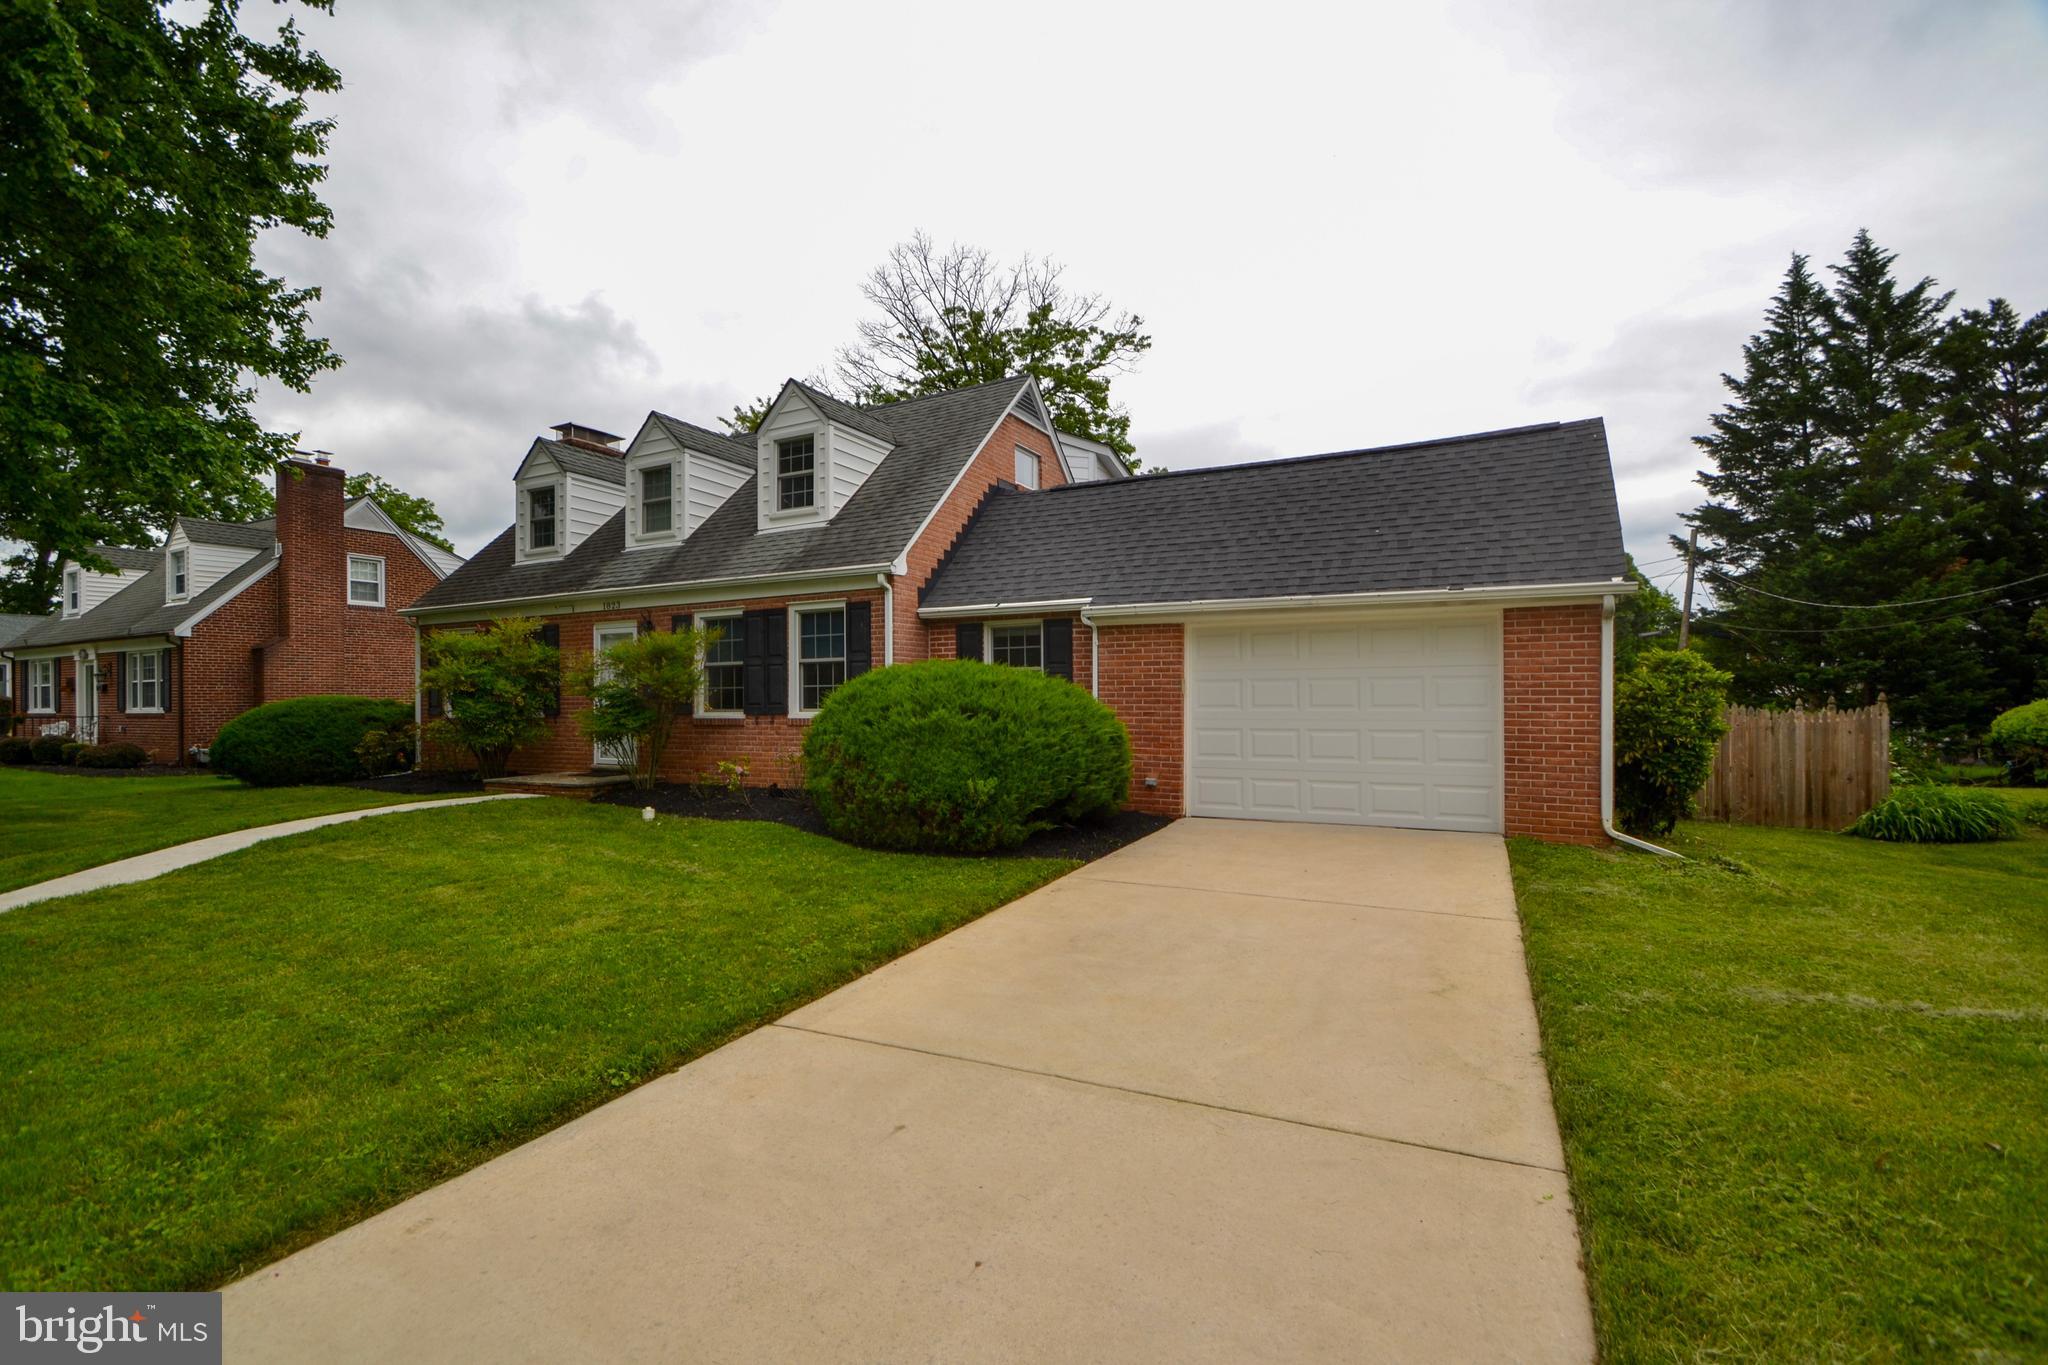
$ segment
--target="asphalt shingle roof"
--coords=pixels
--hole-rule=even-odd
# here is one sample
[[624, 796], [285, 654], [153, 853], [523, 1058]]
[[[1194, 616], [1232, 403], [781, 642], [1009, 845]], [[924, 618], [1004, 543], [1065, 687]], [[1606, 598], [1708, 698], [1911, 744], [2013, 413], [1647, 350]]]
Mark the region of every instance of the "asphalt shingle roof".
[[652, 416], [677, 443], [741, 466], [751, 471], [755, 467], [756, 447], [752, 438], [738, 438], [654, 411]]
[[756, 530], [756, 491], [752, 479], [743, 484], [687, 539], [673, 548], [623, 550], [623, 512], [615, 515], [567, 556], [555, 561], [518, 564], [512, 527], [414, 603], [414, 609], [472, 605], [662, 585], [862, 567], [889, 563], [904, 549], [1028, 380], [1015, 377], [965, 389], [855, 411], [894, 446], [837, 516], [825, 526], [761, 533]]
[[1406, 445], [991, 496], [926, 589], [920, 606], [941, 607], [1086, 599], [1100, 605], [1605, 581], [1624, 574], [1623, 544], [1604, 425], [1592, 418]]
[[30, 629], [47, 619], [42, 615], [10, 614], [0, 614], [0, 649], [14, 644]]
[[97, 545], [92, 548], [95, 554], [113, 563], [117, 569], [124, 573], [146, 570], [156, 563], [161, 553], [160, 547], [128, 547]]
[[229, 522], [187, 516], [179, 518], [188, 538], [194, 542], [257, 550], [269, 550], [276, 540], [274, 517], [241, 523]]
[[623, 452], [612, 454], [602, 454], [587, 448], [548, 438], [536, 438], [534, 447], [543, 449], [568, 473], [623, 486], [625, 482], [625, 461]]
[[182, 602], [165, 604], [165, 572], [161, 551], [153, 551], [150, 571], [92, 610], [76, 617], [49, 616], [15, 643], [18, 649], [168, 634], [183, 621], [203, 611], [230, 594], [274, 562], [270, 554], [256, 554], [203, 591]]

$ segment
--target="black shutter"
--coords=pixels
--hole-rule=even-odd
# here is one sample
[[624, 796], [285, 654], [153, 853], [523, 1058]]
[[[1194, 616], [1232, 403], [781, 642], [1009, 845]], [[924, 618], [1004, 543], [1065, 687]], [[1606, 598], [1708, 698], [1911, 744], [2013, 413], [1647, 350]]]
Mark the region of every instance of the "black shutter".
[[766, 641], [767, 706], [768, 714], [787, 714], [789, 710], [788, 697], [789, 663], [788, 654], [789, 633], [787, 610], [778, 609], [763, 612]]
[[128, 696], [126, 688], [127, 654], [124, 652], [116, 655], [116, 709], [125, 713], [128, 709], [127, 704]]
[[1074, 675], [1073, 644], [1073, 621], [1069, 618], [1046, 619], [1042, 624], [1042, 658], [1044, 673], [1073, 681]]
[[[681, 633], [690, 629], [692, 619], [690, 614], [684, 613], [672, 615], [670, 629], [672, 633]], [[683, 703], [680, 713], [685, 716], [693, 715], [694, 706], [692, 701]]]
[[743, 711], [750, 715], [770, 714], [772, 710], [768, 700], [767, 622], [761, 612], [746, 612], [737, 623], [741, 634], [743, 677]]
[[850, 679], [870, 670], [873, 665], [872, 637], [872, 603], [864, 601], [849, 602], [845, 609], [846, 678]]
[[425, 693], [424, 719], [432, 719], [437, 718], [441, 715], [443, 707], [443, 697], [441, 691], [436, 688], [428, 688]]
[[560, 684], [559, 665], [560, 629], [557, 623], [545, 623], [538, 629], [538, 640], [543, 645], [558, 651], [556, 683], [552, 696], [543, 706], [544, 715], [548, 717], [558, 716], [560, 712]]
[[172, 711], [171, 670], [173, 651], [166, 649], [160, 653], [159, 674], [160, 701], [165, 713]]
[[961, 623], [956, 626], [956, 657], [963, 660], [985, 661], [983, 630], [981, 623]]

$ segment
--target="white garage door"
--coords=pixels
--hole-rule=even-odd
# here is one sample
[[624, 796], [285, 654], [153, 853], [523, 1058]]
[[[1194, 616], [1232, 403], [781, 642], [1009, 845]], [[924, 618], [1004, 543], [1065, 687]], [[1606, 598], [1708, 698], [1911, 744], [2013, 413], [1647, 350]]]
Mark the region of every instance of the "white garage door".
[[1374, 624], [1270, 625], [1193, 629], [1189, 698], [1190, 756], [1189, 812], [1194, 815], [1368, 824], [1473, 831], [1500, 830], [1501, 630], [1499, 615], [1436, 620], [1410, 619]]

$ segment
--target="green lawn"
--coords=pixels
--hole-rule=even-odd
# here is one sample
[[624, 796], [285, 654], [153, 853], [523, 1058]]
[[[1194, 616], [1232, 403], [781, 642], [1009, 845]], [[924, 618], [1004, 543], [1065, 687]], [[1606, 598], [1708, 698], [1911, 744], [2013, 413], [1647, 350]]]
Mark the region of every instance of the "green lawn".
[[9, 1288], [201, 1288], [217, 1285], [540, 1133], [1072, 868], [1068, 861], [926, 857], [869, 852], [770, 823], [642, 819], [634, 809], [536, 799], [340, 826], [247, 850], [155, 880], [0, 914], [0, 1283]]
[[36, 772], [0, 767], [0, 892], [131, 856], [219, 833], [316, 815], [419, 799], [344, 787], [254, 788], [210, 774], [172, 777], [105, 777]]
[[1609, 1361], [1742, 1360], [2036, 1359], [2048, 1352], [2048, 836], [1978, 847], [1891, 846], [1825, 833], [1692, 824], [1671, 841], [1693, 864], [1514, 841], [1511, 853], [1537, 1003], [1578, 1206], [1603, 1356]]

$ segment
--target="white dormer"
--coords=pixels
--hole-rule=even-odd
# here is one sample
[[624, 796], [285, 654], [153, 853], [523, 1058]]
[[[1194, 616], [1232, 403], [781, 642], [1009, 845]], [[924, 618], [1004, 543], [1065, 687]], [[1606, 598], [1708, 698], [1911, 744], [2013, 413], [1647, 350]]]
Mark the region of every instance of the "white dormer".
[[763, 532], [819, 526], [829, 522], [853, 496], [893, 447], [874, 422], [846, 405], [837, 403], [792, 380], [787, 382], [756, 433], [757, 528]]
[[[73, 618], [89, 612], [110, 598], [133, 581], [134, 573], [120, 571], [105, 573], [87, 569], [75, 562], [67, 560], [63, 565], [60, 580], [60, 609], [62, 617]], [[101, 551], [105, 553], [133, 554], [147, 552]]]
[[572, 552], [623, 507], [626, 495], [624, 454], [617, 449], [618, 436], [566, 422], [555, 427], [557, 439], [536, 438], [515, 474], [516, 560], [520, 563], [552, 561]]
[[[162, 551], [165, 603], [187, 602], [201, 595], [222, 578], [262, 552], [262, 544], [273, 541], [274, 533], [260, 530], [261, 524], [222, 526], [217, 523], [197, 522], [197, 533], [182, 518], [174, 525]], [[224, 543], [215, 537], [229, 535], [240, 543]]]
[[[626, 508], [624, 542], [627, 549], [675, 546], [692, 533], [747, 480], [749, 471], [733, 457], [731, 444], [704, 430], [657, 413], [650, 413], [631, 443], [626, 454]], [[721, 446], [726, 453], [712, 453]]]

